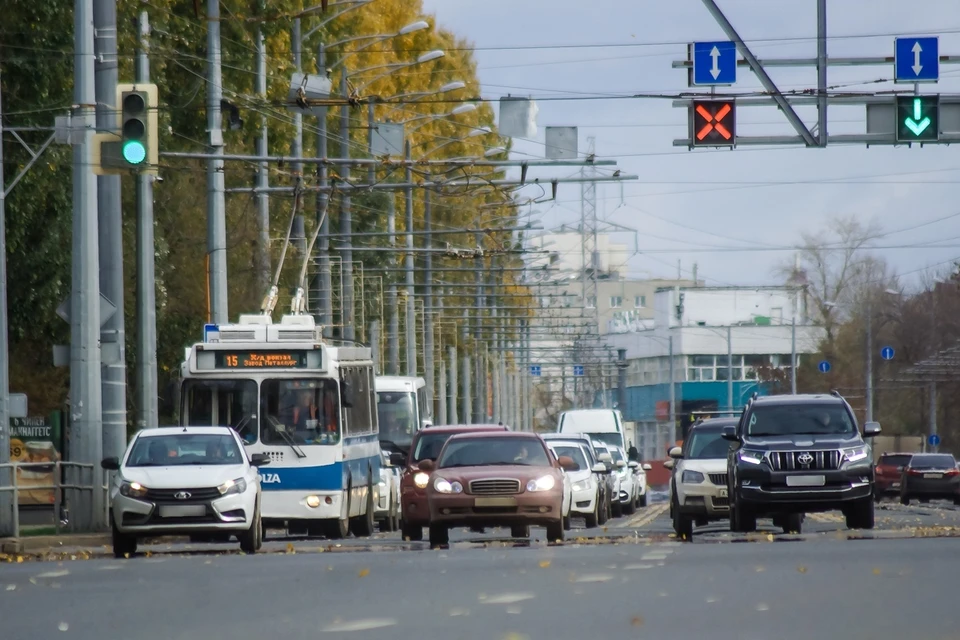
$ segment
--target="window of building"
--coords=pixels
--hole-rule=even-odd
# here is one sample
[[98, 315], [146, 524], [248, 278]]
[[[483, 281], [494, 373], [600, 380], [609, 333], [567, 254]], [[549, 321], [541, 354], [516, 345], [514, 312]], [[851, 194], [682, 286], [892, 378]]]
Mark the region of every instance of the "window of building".
[[589, 296], [586, 301], [586, 308], [596, 308], [596, 297], [594, 296]]
[[646, 295], [637, 295], [635, 297], [634, 304], [635, 308], [646, 308]]
[[610, 296], [610, 308], [619, 308], [622, 306], [623, 300], [622, 296]]

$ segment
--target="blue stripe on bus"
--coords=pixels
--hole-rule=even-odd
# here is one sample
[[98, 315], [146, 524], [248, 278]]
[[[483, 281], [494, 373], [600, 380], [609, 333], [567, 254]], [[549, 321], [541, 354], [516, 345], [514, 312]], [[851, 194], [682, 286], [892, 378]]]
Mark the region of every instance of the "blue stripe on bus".
[[349, 476], [355, 488], [365, 486], [370, 479], [367, 474], [368, 468], [373, 473], [373, 483], [379, 482], [380, 458], [378, 454], [376, 457], [360, 457], [321, 466], [281, 467], [264, 466], [259, 470], [263, 491], [303, 490], [334, 491], [344, 490]]

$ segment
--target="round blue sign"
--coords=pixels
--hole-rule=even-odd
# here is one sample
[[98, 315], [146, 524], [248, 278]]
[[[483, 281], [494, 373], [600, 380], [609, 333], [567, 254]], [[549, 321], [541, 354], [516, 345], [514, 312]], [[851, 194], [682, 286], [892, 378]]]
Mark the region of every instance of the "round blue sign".
[[831, 367], [830, 363], [825, 360], [818, 363], [818, 368], [821, 373], [826, 373], [830, 371]]
[[895, 350], [892, 347], [886, 346], [882, 348], [880, 353], [882, 358], [885, 360], [892, 360], [895, 354]]
[[931, 434], [928, 438], [928, 444], [935, 447], [940, 445], [941, 440], [938, 434]]

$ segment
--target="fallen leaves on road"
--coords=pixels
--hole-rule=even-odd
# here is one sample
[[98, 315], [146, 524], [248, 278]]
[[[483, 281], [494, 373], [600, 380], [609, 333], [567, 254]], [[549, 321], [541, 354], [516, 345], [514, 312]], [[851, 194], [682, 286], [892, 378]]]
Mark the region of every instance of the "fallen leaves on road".
[[808, 573], [807, 572], [807, 567], [801, 565], [797, 567], [797, 571], [802, 574]]
[[638, 627], [642, 626], [644, 623], [644, 618], [641, 616], [635, 616], [631, 618], [631, 626]]
[[879, 575], [881, 574], [881, 570], [878, 568], [874, 568], [872, 571], [874, 575]]
[[370, 570], [368, 568], [364, 568], [359, 571], [358, 576], [361, 578], [365, 577], [370, 574]]
[[547, 568], [551, 565], [551, 561], [547, 560], [543, 560], [539, 562], [540, 569], [541, 568]]
[[69, 627], [68, 623], [64, 622], [60, 622], [58, 626], [59, 631], [64, 632], [66, 632], [69, 628]]
[[772, 542], [775, 540], [775, 536], [772, 534], [767, 534], [766, 539], [768, 540], [766, 541]]
[[288, 542], [286, 546], [286, 553], [291, 554], [295, 554], [295, 548], [293, 544], [293, 543]]

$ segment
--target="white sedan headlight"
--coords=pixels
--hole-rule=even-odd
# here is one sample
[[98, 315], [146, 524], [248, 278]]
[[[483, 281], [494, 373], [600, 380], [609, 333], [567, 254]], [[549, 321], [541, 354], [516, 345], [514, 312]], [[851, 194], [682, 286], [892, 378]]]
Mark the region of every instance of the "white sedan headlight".
[[555, 485], [555, 479], [552, 475], [548, 475], [536, 479], [530, 480], [526, 486], [526, 491], [530, 492], [547, 491], [553, 489]]
[[438, 493], [449, 494], [457, 494], [462, 493], [463, 489], [462, 484], [456, 481], [452, 482], [452, 483], [443, 478], [437, 478], [434, 483], [434, 488]]
[[142, 498], [146, 496], [147, 492], [147, 488], [137, 482], [122, 481], [119, 490], [120, 494], [126, 497], [135, 498]]
[[578, 492], [586, 490], [590, 488], [588, 481], [581, 481], [572, 484], [572, 490]]
[[247, 487], [246, 481], [242, 478], [231, 480], [229, 480], [217, 487], [221, 495], [241, 494], [245, 492]]

